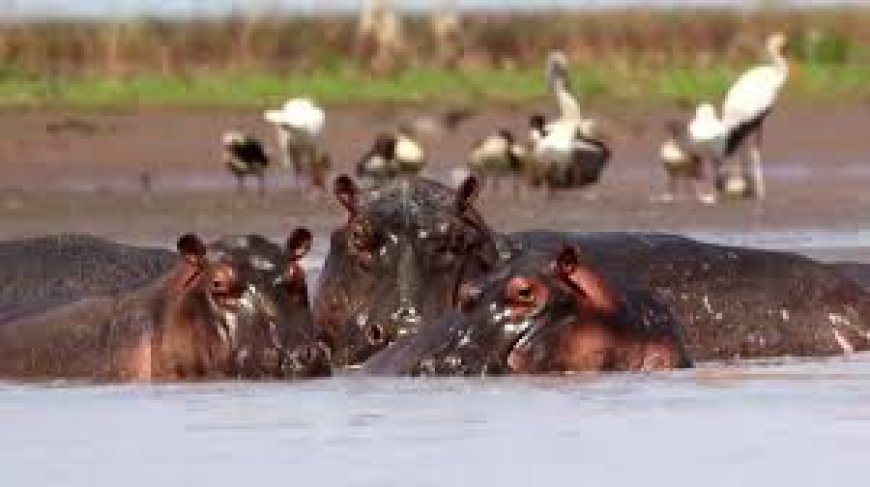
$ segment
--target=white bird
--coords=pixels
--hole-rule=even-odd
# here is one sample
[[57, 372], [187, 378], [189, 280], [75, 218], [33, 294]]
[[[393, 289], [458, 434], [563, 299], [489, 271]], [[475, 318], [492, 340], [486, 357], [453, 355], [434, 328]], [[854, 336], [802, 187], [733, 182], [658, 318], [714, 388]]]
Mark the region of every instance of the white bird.
[[707, 129], [707, 137], [698, 137], [698, 143], [708, 149], [716, 161], [732, 156], [741, 148], [743, 152], [742, 162], [744, 174], [751, 173], [751, 182], [745, 181], [747, 177], [742, 178], [747, 185], [746, 192], [753, 193], [761, 199], [766, 195], [762, 165], [761, 150], [763, 122], [773, 109], [779, 93], [787, 81], [789, 69], [784, 53], [788, 41], [783, 33], [775, 33], [768, 38], [766, 45], [768, 64], [757, 66], [744, 73], [728, 91], [722, 105], [721, 118], [717, 119], [715, 112], [707, 103], [699, 106], [693, 125], [704, 128], [689, 129], [693, 138]]
[[287, 101], [280, 109], [269, 110], [264, 113], [265, 120], [275, 125], [278, 130], [279, 145], [282, 152], [284, 167], [293, 167], [296, 174], [300, 175], [315, 165], [319, 158], [317, 154], [317, 139], [322, 133], [325, 123], [325, 111], [307, 98], [296, 98]]
[[680, 121], [672, 120], [665, 125], [669, 136], [660, 148], [659, 155], [668, 176], [668, 191], [664, 197], [664, 201], [672, 201], [677, 193], [681, 182], [685, 182], [690, 186], [698, 200], [704, 203], [715, 203], [715, 196], [703, 193], [697, 184], [703, 178], [703, 158], [695, 148], [693, 142], [688, 138], [686, 129]]

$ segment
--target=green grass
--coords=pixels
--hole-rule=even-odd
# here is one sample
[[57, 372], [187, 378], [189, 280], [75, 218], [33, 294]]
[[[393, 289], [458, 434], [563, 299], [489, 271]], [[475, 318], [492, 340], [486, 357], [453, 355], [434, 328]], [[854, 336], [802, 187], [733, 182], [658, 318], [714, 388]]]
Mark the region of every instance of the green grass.
[[[268, 72], [199, 71], [185, 76], [152, 74], [148, 73], [115, 78], [106, 75], [49, 77], [36, 77], [9, 70], [0, 73], [0, 107], [76, 107], [89, 108], [137, 106], [222, 107], [258, 107], [277, 103], [290, 96], [307, 95], [327, 104], [368, 103], [417, 103], [435, 101], [463, 103], [520, 102], [538, 99], [546, 94], [540, 69], [480, 69], [460, 72], [433, 68], [409, 68], [391, 77], [375, 77], [348, 65], [339, 65], [329, 69], [306, 74], [297, 73], [283, 74]], [[745, 66], [700, 67], [687, 65], [654, 67], [622, 65], [576, 65], [573, 78], [576, 89], [588, 102], [657, 104], [694, 103], [699, 100], [718, 100]], [[870, 64], [795, 64], [785, 96], [794, 102], [849, 102], [870, 100]]]

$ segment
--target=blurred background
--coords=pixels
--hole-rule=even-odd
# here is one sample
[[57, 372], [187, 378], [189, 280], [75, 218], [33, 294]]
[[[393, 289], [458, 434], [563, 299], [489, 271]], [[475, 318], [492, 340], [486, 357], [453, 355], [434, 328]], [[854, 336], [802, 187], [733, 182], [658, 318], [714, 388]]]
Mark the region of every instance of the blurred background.
[[[530, 0], [258, 1], [4, 0], [0, 24], [0, 194], [1, 237], [80, 230], [128, 241], [170, 242], [181, 232], [198, 231], [206, 235], [251, 231], [279, 237], [292, 225], [304, 224], [325, 233], [342, 215], [329, 196], [298, 185], [287, 169], [274, 164], [267, 171], [265, 195], [239, 192], [222, 159], [221, 135], [234, 129], [261, 140], [268, 155], [276, 161], [279, 150], [273, 126], [263, 120], [263, 112], [295, 97], [306, 97], [324, 108], [326, 122], [319, 142], [332, 161], [326, 181], [341, 172], [352, 172], [376, 135], [403, 125], [430, 128], [417, 134], [429, 157], [424, 174], [447, 181], [452, 170], [464, 166], [475, 142], [502, 127], [527, 140], [529, 114], [555, 112], [543, 72], [548, 51], [559, 49], [566, 54], [571, 84], [584, 112], [599, 121], [613, 154], [600, 182], [592, 190], [566, 191], [554, 198], [533, 194], [520, 200], [513, 189], [489, 192], [480, 204], [496, 226], [507, 230], [548, 226], [575, 230], [646, 229], [692, 232], [844, 231], [870, 226], [866, 130], [870, 108], [870, 6], [861, 1], [604, 1]], [[659, 153], [669, 119], [687, 123], [700, 101], [719, 103], [740, 74], [764, 61], [764, 39], [777, 30], [789, 36], [789, 79], [765, 128], [765, 159], [770, 197], [701, 207], [694, 200], [665, 205], [656, 201], [667, 185]]]

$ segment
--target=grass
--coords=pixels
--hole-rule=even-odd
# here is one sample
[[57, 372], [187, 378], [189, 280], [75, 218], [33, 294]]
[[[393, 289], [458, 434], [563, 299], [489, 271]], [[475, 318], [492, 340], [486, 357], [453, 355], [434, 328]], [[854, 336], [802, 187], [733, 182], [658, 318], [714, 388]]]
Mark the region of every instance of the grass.
[[136, 18], [117, 22], [32, 22], [0, 25], [0, 107], [43, 106], [106, 107], [140, 105], [247, 107], [271, 105], [293, 95], [306, 95], [328, 104], [356, 103], [487, 102], [522, 102], [544, 97], [541, 61], [553, 46], [565, 50], [572, 61], [575, 88], [588, 101], [599, 103], [692, 104], [701, 99], [718, 100], [741, 71], [758, 62], [761, 39], [774, 30], [787, 31], [792, 44], [793, 73], [785, 96], [795, 102], [863, 102], [870, 99], [870, 8], [849, 9], [720, 11], [714, 10], [643, 10], [543, 13], [509, 16], [473, 14], [464, 17], [455, 58], [447, 63], [437, 55], [439, 44], [425, 17], [407, 19], [405, 51], [389, 70], [377, 70], [356, 36], [354, 18], [231, 17], [226, 19], [175, 21]]
[[[488, 68], [460, 71], [435, 68], [410, 68], [393, 77], [374, 77], [361, 70], [349, 68], [308, 73], [243, 72], [202, 70], [186, 75], [146, 73], [130, 75], [120, 78], [103, 75], [64, 75], [53, 78], [30, 76], [10, 71], [0, 74], [0, 106], [8, 108], [21, 107], [61, 107], [104, 108], [124, 106], [233, 107], [259, 107], [278, 103], [290, 96], [307, 95], [327, 104], [372, 103], [419, 103], [432, 101], [450, 103], [520, 103], [539, 99], [546, 95], [540, 69], [508, 69]], [[573, 74], [575, 86], [581, 97], [596, 103], [693, 104], [699, 100], [718, 100], [744, 67], [731, 66], [708, 68], [681, 65], [624, 69], [589, 65], [576, 67]], [[794, 66], [785, 97], [796, 102], [849, 102], [870, 100], [870, 65], [831, 65], [799, 64]]]

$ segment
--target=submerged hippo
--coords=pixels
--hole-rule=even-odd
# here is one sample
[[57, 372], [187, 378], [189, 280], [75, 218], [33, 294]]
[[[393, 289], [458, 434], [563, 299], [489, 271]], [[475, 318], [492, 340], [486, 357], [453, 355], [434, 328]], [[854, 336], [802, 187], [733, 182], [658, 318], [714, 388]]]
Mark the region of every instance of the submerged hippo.
[[[304, 275], [298, 261], [311, 249], [311, 233], [298, 228], [288, 240], [284, 250], [257, 236], [231, 237], [207, 246], [195, 235], [185, 235], [178, 240], [178, 256], [156, 276], [135, 286], [126, 285], [113, 291], [103, 282], [80, 287], [78, 299], [48, 299], [42, 311], [30, 305], [6, 314], [0, 325], [0, 378], [76, 378], [100, 380], [168, 380], [214, 378], [298, 377], [329, 374], [328, 354], [315, 340]], [[41, 274], [32, 269], [24, 274]], [[75, 261], [74, 252], [66, 258]]]
[[166, 249], [146, 248], [119, 244], [87, 235], [66, 234], [62, 235], [22, 239], [0, 242], [0, 323], [8, 321], [14, 317], [41, 312], [48, 308], [75, 301], [84, 297], [100, 294], [115, 294], [135, 289], [166, 273], [176, 262], [176, 254]]
[[[545, 232], [515, 234], [514, 254], [486, 276], [463, 285], [456, 311], [372, 357], [363, 368], [373, 374], [440, 374], [529, 373], [604, 370], [646, 370], [687, 366], [696, 361], [788, 355], [829, 355], [870, 349], [870, 297], [860, 285], [839, 272], [844, 269], [866, 276], [866, 265], [830, 266], [794, 254], [711, 245], [676, 236], [613, 233], [573, 235]], [[582, 252], [584, 265], [575, 257]]]
[[348, 221], [332, 232], [329, 252], [321, 275], [314, 307], [317, 324], [332, 349], [335, 364], [342, 366], [359, 363], [404, 334], [413, 333], [421, 323], [434, 320], [452, 307], [459, 284], [467, 278], [479, 275], [496, 262], [497, 254], [491, 232], [473, 206], [479, 187], [477, 179], [470, 177], [455, 191], [435, 182], [413, 177], [395, 179], [371, 191], [361, 191], [349, 177], [341, 176], [336, 180], [334, 194], [348, 212]]
[[526, 232], [511, 236], [523, 247], [552, 252], [566, 245], [575, 246], [587, 259], [592, 268], [606, 275], [623, 277], [650, 291], [665, 304], [684, 330], [687, 347], [694, 361], [781, 356], [823, 356], [870, 349], [870, 295], [862, 285], [841, 273], [842, 267], [823, 263], [793, 253], [708, 244], [675, 235], [618, 233], [567, 234], [555, 232]]
[[610, 282], [583, 263], [573, 247], [567, 246], [555, 254], [530, 251], [516, 255], [503, 262], [497, 270], [483, 277], [463, 284], [457, 302], [457, 310], [438, 321], [422, 327], [418, 334], [404, 337], [366, 362], [363, 368], [369, 374], [427, 375], [464, 375], [616, 370], [657, 370], [691, 366], [691, 361], [685, 347], [680, 326], [663, 306], [649, 293], [624, 283]]

